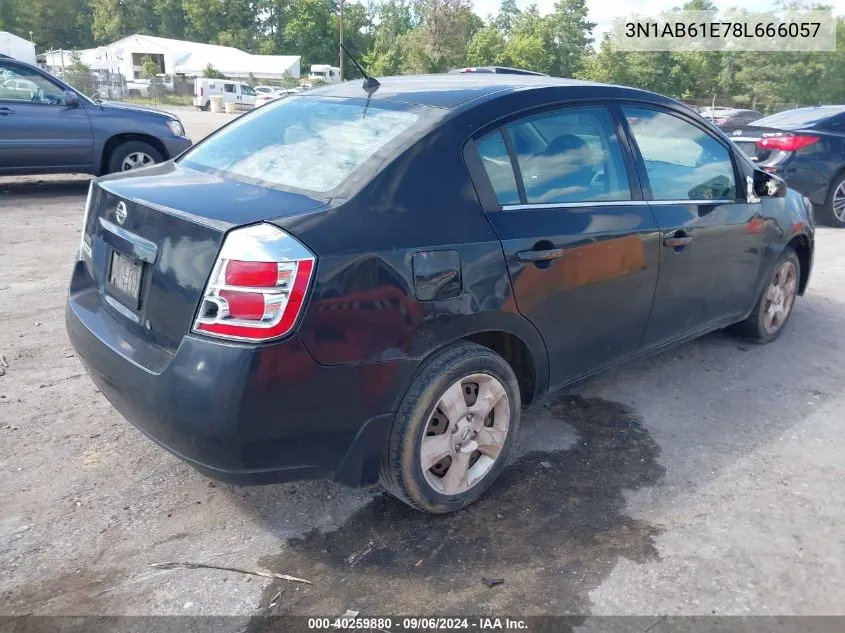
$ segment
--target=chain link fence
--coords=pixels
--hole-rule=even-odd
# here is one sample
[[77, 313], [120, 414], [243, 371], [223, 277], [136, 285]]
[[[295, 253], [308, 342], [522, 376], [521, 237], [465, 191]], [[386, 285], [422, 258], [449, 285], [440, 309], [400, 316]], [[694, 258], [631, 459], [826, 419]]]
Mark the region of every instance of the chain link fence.
[[161, 105], [191, 105], [194, 93], [194, 78], [178, 75], [160, 75], [147, 79], [129, 78], [118, 72], [103, 70], [72, 69], [67, 67], [63, 70], [47, 68], [52, 73], [87, 96], [96, 99], [130, 102], [154, 106]]

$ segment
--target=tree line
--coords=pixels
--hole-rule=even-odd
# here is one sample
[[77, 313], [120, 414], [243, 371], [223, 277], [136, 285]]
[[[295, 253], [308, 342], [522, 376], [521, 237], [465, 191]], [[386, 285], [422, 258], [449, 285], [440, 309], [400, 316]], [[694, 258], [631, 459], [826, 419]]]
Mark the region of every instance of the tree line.
[[[589, 20], [585, 0], [557, 0], [551, 13], [541, 16], [535, 4], [520, 10], [514, 0], [503, 0], [498, 12], [483, 19], [473, 12], [471, 0], [371, 0], [369, 4], [347, 2], [344, 6], [345, 41], [373, 75], [443, 72], [460, 66], [505, 65], [534, 70], [562, 77], [572, 77], [633, 86], [688, 100], [730, 102], [768, 111], [789, 104], [845, 103], [845, 21], [837, 17], [837, 52], [816, 53], [624, 52], [615, 50], [608, 39], [594, 43], [595, 24]], [[301, 55], [303, 69], [314, 63], [338, 63], [339, 0], [0, 0], [0, 28], [28, 37], [30, 30], [38, 48], [88, 48], [138, 33], [232, 46], [255, 53]], [[711, 0], [690, 0], [683, 9], [715, 10]], [[353, 65], [345, 64], [348, 79], [357, 75]]]

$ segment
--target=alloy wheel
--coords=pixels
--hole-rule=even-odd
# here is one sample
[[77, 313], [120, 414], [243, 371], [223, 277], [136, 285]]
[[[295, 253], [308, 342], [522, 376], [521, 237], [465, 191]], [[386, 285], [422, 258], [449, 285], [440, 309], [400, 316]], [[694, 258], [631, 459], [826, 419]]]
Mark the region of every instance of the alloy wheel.
[[123, 160], [121, 166], [121, 171], [127, 171], [154, 164], [155, 160], [146, 153], [138, 151], [139, 152], [133, 152], [127, 155]]
[[499, 457], [507, 438], [510, 425], [510, 406], [506, 390], [500, 381], [489, 374], [477, 373], [462, 378], [450, 386], [441, 396], [426, 425], [420, 447], [420, 461], [426, 481], [432, 489], [442, 494], [451, 496], [461, 494], [479, 483], [490, 470]]
[[772, 334], [778, 331], [783, 325], [788, 317], [793, 305], [797, 291], [798, 277], [798, 272], [794, 263], [788, 260], [781, 263], [769, 286], [765, 297], [763, 323], [768, 334]]
[[834, 192], [832, 201], [833, 215], [841, 222], [845, 222], [845, 181], [841, 182]]

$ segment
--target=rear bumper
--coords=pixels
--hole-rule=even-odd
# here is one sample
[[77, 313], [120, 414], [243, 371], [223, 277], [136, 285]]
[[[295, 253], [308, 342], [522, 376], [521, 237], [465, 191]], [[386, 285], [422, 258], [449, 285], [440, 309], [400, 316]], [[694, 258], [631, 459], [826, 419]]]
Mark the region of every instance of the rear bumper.
[[241, 485], [272, 483], [297, 479], [332, 478], [348, 485], [365, 485], [376, 482], [393, 408], [417, 363], [410, 361], [392, 361], [329, 367], [317, 364], [296, 335], [278, 343], [259, 346], [223, 343], [193, 335], [185, 336], [174, 355], [156, 347], [124, 328], [120, 316], [111, 312], [93, 289], [70, 295], [66, 309], [66, 326], [71, 341], [93, 382], [117, 410], [146, 435], [211, 478]]

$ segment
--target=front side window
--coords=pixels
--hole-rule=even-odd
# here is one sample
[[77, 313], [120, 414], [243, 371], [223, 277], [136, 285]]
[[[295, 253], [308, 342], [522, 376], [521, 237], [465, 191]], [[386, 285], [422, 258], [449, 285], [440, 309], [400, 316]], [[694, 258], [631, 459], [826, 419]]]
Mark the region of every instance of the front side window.
[[34, 103], [50, 105], [61, 105], [65, 103], [65, 96], [63, 90], [37, 73], [29, 69], [12, 65], [7, 65], [0, 63], [0, 69], [3, 77], [0, 81], [0, 100], [15, 101], [24, 101]]
[[249, 86], [245, 85], [243, 86], [242, 87], [242, 93], [245, 95], [251, 96], [255, 96], [256, 95], [255, 91]]
[[736, 196], [735, 176], [730, 151], [713, 137], [702, 129], [674, 115], [642, 108], [624, 107], [623, 111], [642, 156], [654, 200], [733, 200]]
[[366, 100], [310, 97], [291, 97], [272, 102], [237, 120], [216, 133], [187, 153], [181, 161], [187, 167], [224, 172], [235, 176], [279, 186], [325, 193], [338, 187], [382, 149], [395, 144], [399, 136], [409, 131], [423, 115], [406, 106], [390, 106]]

